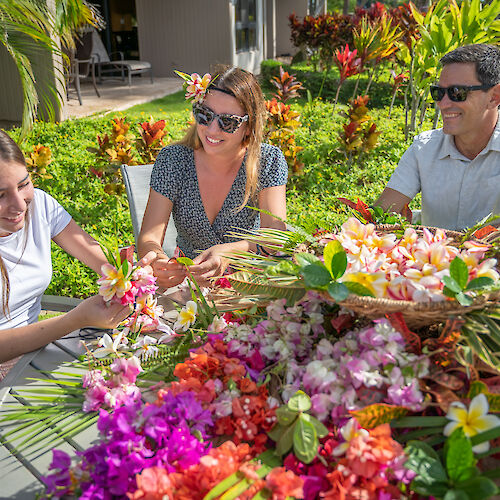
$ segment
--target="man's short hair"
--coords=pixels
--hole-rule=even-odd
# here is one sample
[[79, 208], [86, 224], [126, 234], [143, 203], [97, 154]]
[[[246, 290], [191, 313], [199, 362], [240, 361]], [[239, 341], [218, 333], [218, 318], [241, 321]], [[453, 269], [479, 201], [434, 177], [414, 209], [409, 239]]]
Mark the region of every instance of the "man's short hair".
[[494, 45], [482, 44], [473, 44], [460, 47], [444, 55], [440, 60], [442, 66], [454, 63], [474, 63], [478, 80], [483, 84], [492, 86], [500, 83], [500, 49]]

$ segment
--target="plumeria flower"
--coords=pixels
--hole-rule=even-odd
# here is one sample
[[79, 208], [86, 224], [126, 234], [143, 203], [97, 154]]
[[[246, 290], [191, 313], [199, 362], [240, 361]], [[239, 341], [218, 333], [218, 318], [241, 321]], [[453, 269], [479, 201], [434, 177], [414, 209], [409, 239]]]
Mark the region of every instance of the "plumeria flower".
[[173, 328], [176, 332], [178, 330], [186, 332], [189, 327], [195, 323], [196, 319], [197, 310], [197, 306], [196, 302], [192, 301], [188, 301], [185, 306], [178, 314], [178, 316]]
[[147, 359], [152, 356], [156, 354], [160, 350], [153, 344], [157, 344], [157, 339], [147, 335], [138, 338], [135, 344], [131, 345], [133, 349], [139, 349], [134, 353], [142, 359]]
[[127, 267], [128, 271], [125, 275], [121, 266], [118, 270], [110, 264], [105, 264], [101, 267], [102, 277], [96, 281], [100, 285], [99, 294], [103, 297], [105, 301], [110, 301], [115, 295], [119, 298], [123, 297], [131, 288], [132, 286], [130, 279], [131, 271], [131, 267]]
[[[487, 398], [483, 393], [473, 397], [468, 410], [463, 403], [455, 401], [450, 406], [446, 418], [451, 421], [444, 427], [443, 432], [445, 436], [449, 436], [458, 428], [462, 428], [466, 437], [470, 437], [493, 428], [500, 426], [500, 419], [495, 415], [488, 415], [489, 406]], [[489, 442], [485, 442], [471, 448], [476, 453], [482, 453], [488, 451], [490, 446]]]
[[118, 350], [126, 345], [128, 341], [125, 336], [125, 332], [121, 331], [112, 337], [108, 334], [106, 334], [98, 340], [98, 345], [102, 347], [95, 350], [93, 354], [97, 358], [102, 358], [106, 356], [111, 354], [118, 355]]
[[345, 441], [332, 450], [332, 455], [337, 456], [343, 455], [348, 450], [351, 440], [359, 436], [368, 436], [368, 431], [360, 427], [355, 419], [351, 418], [340, 430], [340, 434], [341, 434]]

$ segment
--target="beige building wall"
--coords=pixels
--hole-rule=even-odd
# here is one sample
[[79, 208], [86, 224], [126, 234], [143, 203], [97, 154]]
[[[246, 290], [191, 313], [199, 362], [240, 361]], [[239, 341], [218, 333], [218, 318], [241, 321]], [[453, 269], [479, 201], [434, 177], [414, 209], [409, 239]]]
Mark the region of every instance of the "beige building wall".
[[294, 12], [298, 17], [303, 18], [308, 12], [308, 0], [276, 0], [275, 3], [276, 21], [275, 19], [276, 31], [275, 36], [276, 56], [285, 55], [285, 54], [294, 55], [297, 49], [294, 46], [290, 39], [289, 15]]
[[226, 0], [136, 0], [136, 6], [140, 59], [151, 62], [154, 76], [163, 77], [172, 77], [174, 69], [189, 73], [197, 72], [202, 74], [209, 71], [209, 65], [216, 63], [233, 64], [233, 49], [231, 35], [233, 28], [230, 24], [230, 2]]

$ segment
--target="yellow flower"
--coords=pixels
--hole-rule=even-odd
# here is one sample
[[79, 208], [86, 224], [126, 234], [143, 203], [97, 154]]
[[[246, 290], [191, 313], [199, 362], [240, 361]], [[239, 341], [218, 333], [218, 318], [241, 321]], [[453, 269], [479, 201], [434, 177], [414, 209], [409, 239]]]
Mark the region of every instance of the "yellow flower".
[[[489, 406], [486, 396], [482, 393], [473, 398], [468, 409], [460, 402], [453, 402], [450, 406], [446, 418], [452, 420], [445, 427], [443, 432], [445, 436], [451, 435], [455, 429], [462, 428], [466, 437], [470, 437], [493, 428], [500, 426], [500, 420], [497, 416], [488, 414]], [[489, 448], [489, 442], [484, 442], [472, 448], [475, 453], [481, 453], [486, 452]]]
[[174, 330], [186, 331], [196, 320], [197, 308], [197, 304], [193, 301], [188, 301], [185, 306], [178, 314], [178, 316], [173, 328]]
[[344, 282], [348, 281], [355, 282], [360, 284], [372, 292], [375, 297], [384, 297], [385, 295], [388, 284], [385, 273], [383, 272], [366, 273], [362, 272], [353, 272], [345, 274], [342, 280]]

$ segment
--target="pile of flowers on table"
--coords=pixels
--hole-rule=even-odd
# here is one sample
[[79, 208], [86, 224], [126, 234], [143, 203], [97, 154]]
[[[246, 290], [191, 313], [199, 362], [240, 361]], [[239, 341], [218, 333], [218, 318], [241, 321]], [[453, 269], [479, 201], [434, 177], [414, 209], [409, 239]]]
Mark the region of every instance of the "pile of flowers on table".
[[[357, 317], [316, 291], [310, 291], [294, 305], [281, 298], [271, 301], [264, 310], [254, 309], [220, 315], [193, 286], [193, 300], [180, 310], [172, 328], [161, 324], [156, 303], [144, 296], [153, 293], [154, 280], [149, 269], [141, 270], [119, 260], [105, 269], [100, 292], [110, 300], [131, 301], [136, 318], [100, 340], [94, 352], [88, 352], [89, 368], [83, 379], [85, 412], [98, 411], [98, 438], [94, 445], [72, 457], [55, 449], [50, 473], [45, 479], [48, 497], [73, 496], [86, 499], [283, 499], [287, 498], [365, 500], [433, 498], [485, 499], [499, 492], [492, 479], [500, 475], [488, 469], [487, 458], [499, 451], [489, 443], [500, 439], [500, 419], [489, 411], [499, 411], [498, 372], [484, 364], [460, 364], [455, 353], [461, 350], [459, 323], [453, 319], [421, 338], [409, 330], [398, 313], [372, 321]], [[494, 261], [482, 259], [488, 248], [475, 243], [460, 251], [450, 245], [444, 233], [418, 235], [408, 228], [399, 240], [395, 235], [378, 236], [373, 229], [350, 220], [335, 238], [346, 250], [346, 272], [353, 282], [360, 272], [376, 278], [357, 282], [399, 296], [435, 300], [445, 287], [442, 280], [457, 256], [467, 265], [470, 280], [481, 278], [497, 281]], [[163, 354], [184, 345], [186, 355], [173, 366], [165, 366]], [[145, 310], [161, 332], [153, 334], [148, 321], [136, 321]], [[318, 261], [328, 269], [328, 254]], [[325, 249], [333, 239], [323, 234]]]

